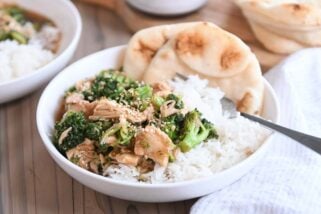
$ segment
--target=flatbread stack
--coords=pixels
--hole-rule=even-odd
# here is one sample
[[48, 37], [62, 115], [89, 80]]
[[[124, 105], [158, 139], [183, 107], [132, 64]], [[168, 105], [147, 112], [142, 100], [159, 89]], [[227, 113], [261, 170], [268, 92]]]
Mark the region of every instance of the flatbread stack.
[[236, 0], [236, 2], [241, 8], [244, 14], [247, 18], [258, 40], [269, 50], [275, 53], [282, 54], [290, 54], [304, 48], [321, 46], [321, 0]]
[[264, 86], [262, 75], [258, 61], [248, 46], [245, 45], [240, 39], [233, 35], [208, 22], [193, 22], [180, 24], [158, 26], [145, 29], [138, 32], [133, 36], [128, 45], [125, 55], [123, 67], [127, 75], [134, 79], [143, 80], [148, 83], [152, 83], [164, 80], [172, 79], [178, 73], [185, 75], [196, 75], [209, 80], [210, 85], [217, 87], [224, 91], [226, 96], [235, 102], [239, 111], [255, 114], [260, 114], [263, 100]]

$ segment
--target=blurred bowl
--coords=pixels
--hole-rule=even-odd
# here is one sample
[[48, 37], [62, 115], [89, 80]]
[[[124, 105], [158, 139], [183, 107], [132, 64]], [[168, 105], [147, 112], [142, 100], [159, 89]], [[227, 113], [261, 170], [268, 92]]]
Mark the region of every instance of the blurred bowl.
[[[148, 202], [165, 202], [183, 200], [202, 196], [223, 188], [228, 185], [236, 181], [251, 170], [254, 166], [258, 165], [268, 149], [274, 135], [272, 135], [250, 156], [244, 160], [228, 169], [205, 178], [188, 181], [174, 183], [160, 184], [132, 183], [124, 181], [116, 180], [92, 173], [74, 164], [68, 160], [57, 150], [52, 141], [52, 135], [55, 123], [55, 116], [65, 92], [68, 89], [78, 81], [96, 75], [99, 71], [109, 68], [116, 68], [120, 66], [122, 61], [126, 46], [118, 47], [107, 49], [84, 58], [76, 62], [65, 69], [52, 80], [44, 91], [38, 104], [37, 113], [37, 125], [39, 133], [45, 146], [49, 153], [58, 165], [68, 174], [81, 183], [97, 191], [111, 196], [128, 200]], [[278, 102], [275, 94], [272, 88], [266, 80], [264, 80], [265, 86], [265, 90], [263, 116], [264, 117], [274, 122], [278, 122], [279, 114]]]
[[196, 10], [202, 7], [207, 1], [208, 0], [153, 0], [127, 0], [128, 3], [133, 7], [141, 11], [152, 14], [165, 16], [167, 15], [172, 16], [185, 14]]
[[5, 2], [12, 4], [16, 4], [24, 8], [46, 16], [56, 24], [60, 31], [62, 36], [59, 49], [54, 59], [44, 66], [30, 73], [14, 79], [0, 83], [0, 104], [23, 96], [33, 91], [42, 85], [47, 82], [63, 68], [65, 67], [72, 57], [76, 49], [81, 35], [82, 25], [80, 15], [76, 7], [68, 0], [56, 0], [52, 1], [36, 0], [6, 0]]

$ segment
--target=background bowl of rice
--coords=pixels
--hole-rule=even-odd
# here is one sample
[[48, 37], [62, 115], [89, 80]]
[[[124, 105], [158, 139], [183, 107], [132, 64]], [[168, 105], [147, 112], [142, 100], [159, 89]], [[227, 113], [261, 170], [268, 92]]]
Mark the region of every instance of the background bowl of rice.
[[[95, 75], [101, 70], [108, 68], [116, 68], [120, 66], [122, 61], [125, 50], [125, 45], [104, 50], [84, 58], [66, 68], [52, 80], [44, 91], [39, 102], [37, 112], [37, 122], [38, 130], [45, 146], [49, 153], [58, 165], [68, 174], [81, 183], [99, 192], [119, 198], [130, 200], [148, 202], [165, 202], [183, 200], [197, 197], [205, 195], [223, 188], [239, 179], [257, 165], [264, 156], [270, 145], [273, 137], [272, 133], [256, 151], [244, 160], [227, 169], [210, 176], [194, 180], [171, 183], [150, 184], [148, 183], [137, 183], [113, 179], [95, 174], [79, 167], [68, 160], [62, 155], [58, 151], [53, 144], [51, 139], [55, 121], [55, 114], [66, 90], [78, 81]], [[271, 86], [265, 80], [265, 91], [263, 117], [264, 117], [274, 122], [278, 122], [279, 115], [277, 98]]]
[[[61, 34], [61, 39], [59, 48], [54, 59], [44, 66], [32, 72], [17, 78], [8, 81], [0, 82], [0, 104], [23, 96], [33, 91], [48, 81], [64, 67], [65, 67], [72, 57], [78, 44], [80, 38], [82, 27], [81, 19], [78, 11], [71, 1], [67, 0], [56, 0], [52, 1], [36, 0], [5, 0], [4, 2], [17, 5], [28, 10], [33, 11], [50, 19], [55, 23]], [[23, 63], [24, 58], [13, 62], [16, 64]], [[1, 70], [1, 63], [0, 68]]]

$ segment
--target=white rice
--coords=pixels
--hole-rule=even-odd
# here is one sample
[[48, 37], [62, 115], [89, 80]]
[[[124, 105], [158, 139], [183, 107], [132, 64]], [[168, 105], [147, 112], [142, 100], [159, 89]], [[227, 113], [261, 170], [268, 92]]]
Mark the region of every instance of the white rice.
[[0, 82], [2, 82], [10, 80], [30, 73], [42, 67], [50, 62], [54, 58], [54, 54], [49, 50], [44, 48], [50, 47], [50, 43], [57, 40], [59, 36], [59, 32], [57, 28], [53, 27], [45, 27], [39, 32], [32, 36], [28, 44], [19, 44], [15, 41], [7, 40], [0, 42]]
[[219, 89], [207, 87], [207, 81], [199, 79], [197, 76], [190, 76], [186, 82], [178, 80], [170, 83], [174, 88], [175, 92], [181, 95], [185, 103], [190, 110], [197, 108], [203, 115], [203, 117], [215, 124], [219, 137], [219, 139], [201, 143], [197, 147], [186, 153], [179, 153], [176, 160], [165, 168], [158, 165], [156, 165], [154, 170], [144, 175], [140, 175], [136, 168], [124, 165], [112, 166], [105, 171], [105, 175], [115, 179], [138, 182], [143, 180], [149, 183], [164, 183], [190, 180], [208, 176], [228, 168], [238, 163], [246, 158], [253, 152], [258, 149], [270, 133], [269, 131], [258, 124], [240, 116], [233, 119], [228, 119], [227, 115], [223, 115], [220, 100], [225, 95]]

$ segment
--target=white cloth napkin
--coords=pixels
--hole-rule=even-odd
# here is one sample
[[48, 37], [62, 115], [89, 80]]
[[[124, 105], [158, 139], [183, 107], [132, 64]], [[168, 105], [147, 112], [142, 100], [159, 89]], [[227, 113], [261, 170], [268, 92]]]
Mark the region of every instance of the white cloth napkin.
[[[235, 213], [248, 214], [257, 213], [262, 214], [267, 213], [284, 214], [300, 213], [308, 214], [321, 213], [321, 156], [313, 151], [286, 137], [278, 135], [273, 143], [272, 149], [268, 153], [266, 158], [255, 168], [237, 182], [222, 190], [211, 194], [200, 199], [194, 204], [191, 210], [191, 214], [197, 214], [216, 213], [225, 214]], [[321, 137], [321, 49], [307, 49], [296, 53], [268, 72], [265, 76], [277, 93], [280, 103], [281, 124], [290, 128], [294, 129]]]

